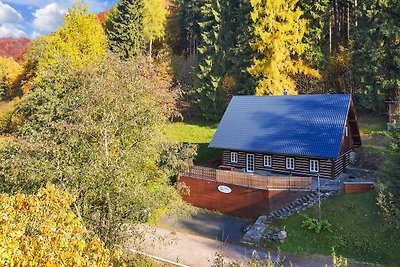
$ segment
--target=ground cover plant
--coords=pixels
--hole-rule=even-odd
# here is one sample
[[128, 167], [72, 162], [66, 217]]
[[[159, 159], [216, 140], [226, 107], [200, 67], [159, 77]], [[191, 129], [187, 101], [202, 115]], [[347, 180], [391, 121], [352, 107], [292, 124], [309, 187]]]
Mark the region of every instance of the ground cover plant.
[[331, 255], [333, 246], [338, 254], [358, 261], [392, 265], [400, 264], [400, 249], [399, 234], [394, 232], [384, 220], [380, 209], [376, 204], [376, 192], [368, 192], [362, 193], [345, 194], [332, 197], [322, 203], [322, 219], [326, 220], [331, 224], [330, 231], [322, 231], [319, 233], [301, 225], [308, 217], [317, 218], [317, 209], [313, 208], [278, 221], [274, 223], [271, 227], [280, 228], [285, 227], [288, 233], [288, 237], [285, 243], [279, 243], [272, 241], [263, 241], [263, 247], [267, 248], [280, 249], [283, 251], [304, 253], [309, 254], [318, 254]]

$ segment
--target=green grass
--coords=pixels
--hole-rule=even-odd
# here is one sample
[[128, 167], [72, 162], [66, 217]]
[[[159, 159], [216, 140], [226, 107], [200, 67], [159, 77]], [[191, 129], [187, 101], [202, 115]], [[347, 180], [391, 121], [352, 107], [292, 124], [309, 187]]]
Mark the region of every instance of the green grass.
[[195, 160], [195, 164], [201, 164], [211, 159], [219, 158], [219, 151], [215, 149], [209, 149], [208, 145], [217, 128], [218, 124], [213, 122], [199, 121], [192, 122], [179, 122], [170, 124], [166, 129], [166, 135], [175, 141], [185, 143], [198, 144], [198, 154]]
[[345, 194], [332, 197], [322, 203], [322, 219], [328, 220], [332, 225], [331, 232], [320, 233], [318, 234], [308, 229], [301, 227], [302, 222], [305, 220], [305, 216], [317, 218], [317, 208], [311, 208], [306, 211], [275, 222], [271, 227], [281, 228], [285, 226], [288, 233], [288, 237], [285, 243], [279, 243], [272, 241], [264, 241], [263, 246], [268, 248], [281, 249], [282, 251], [297, 252], [308, 254], [318, 254], [331, 255], [333, 246], [337, 254], [354, 260], [366, 262], [383, 264], [391, 266], [400, 266], [400, 234], [395, 232], [389, 228], [383, 218], [379, 213], [379, 208], [375, 203], [375, 192], [363, 193]]
[[360, 116], [359, 115], [358, 122], [360, 130], [361, 133], [382, 132], [387, 132], [387, 128], [386, 123], [387, 118], [384, 116], [379, 116], [368, 114], [364, 114]]

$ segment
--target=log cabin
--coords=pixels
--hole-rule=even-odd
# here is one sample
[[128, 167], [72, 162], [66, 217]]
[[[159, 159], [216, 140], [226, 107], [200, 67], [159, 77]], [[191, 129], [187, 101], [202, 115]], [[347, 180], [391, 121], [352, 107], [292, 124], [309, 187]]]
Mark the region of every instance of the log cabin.
[[249, 173], [266, 174], [275, 173], [287, 175], [308, 176], [335, 179], [345, 171], [350, 162], [350, 157], [353, 147], [361, 146], [361, 140], [353, 101], [351, 94], [328, 94], [324, 95], [294, 95], [272, 96], [234, 96], [231, 101], [208, 147], [221, 150], [221, 168], [231, 168]]

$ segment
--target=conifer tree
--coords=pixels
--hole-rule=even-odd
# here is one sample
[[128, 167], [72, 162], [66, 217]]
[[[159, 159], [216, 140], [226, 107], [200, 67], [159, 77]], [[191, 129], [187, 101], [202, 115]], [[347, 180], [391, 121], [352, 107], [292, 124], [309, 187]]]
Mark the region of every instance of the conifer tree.
[[328, 63], [329, 53], [328, 36], [329, 36], [330, 0], [299, 0], [297, 5], [303, 13], [302, 17], [307, 21], [307, 30], [304, 36], [304, 41], [308, 46], [306, 50], [304, 55], [307, 62], [312, 67], [318, 69], [324, 69]]
[[144, 4], [143, 0], [121, 0], [114, 8], [110, 14], [106, 23], [106, 31], [108, 38], [108, 45], [111, 51], [118, 53], [122, 58], [133, 58], [139, 56], [145, 45], [144, 24]]
[[400, 22], [399, 18], [400, 6], [400, 2], [396, 0], [381, 1], [377, 0], [368, 0], [360, 3], [358, 8], [356, 18], [359, 25], [355, 28], [354, 39], [354, 49], [352, 57], [353, 71], [355, 80], [359, 87], [356, 97], [361, 108], [370, 111], [384, 111], [384, 100], [396, 100], [400, 92]]
[[222, 75], [224, 72], [224, 62], [225, 54], [221, 45], [221, 28], [223, 27], [221, 24], [221, 7], [220, 0], [206, 0], [204, 4], [201, 8], [202, 21], [198, 23], [201, 31], [201, 40], [198, 49], [199, 56], [198, 57], [199, 64], [197, 78], [197, 92], [198, 96], [197, 103], [203, 116], [209, 119], [216, 119], [220, 118], [226, 106], [226, 94], [223, 90], [222, 85], [223, 80]]
[[315, 76], [318, 76], [318, 72], [306, 66], [301, 59], [307, 47], [303, 40], [306, 30], [306, 21], [301, 18], [302, 13], [300, 9], [296, 8], [297, 0], [250, 0], [253, 10], [251, 13], [251, 17], [254, 23], [254, 29], [255, 41], [251, 44], [256, 55], [253, 61], [253, 65], [249, 68], [249, 72], [258, 79], [256, 94], [261, 95], [270, 94], [268, 95], [282, 94], [284, 89], [288, 89], [290, 94], [296, 94], [296, 85], [293, 76], [298, 73], [302, 73]]

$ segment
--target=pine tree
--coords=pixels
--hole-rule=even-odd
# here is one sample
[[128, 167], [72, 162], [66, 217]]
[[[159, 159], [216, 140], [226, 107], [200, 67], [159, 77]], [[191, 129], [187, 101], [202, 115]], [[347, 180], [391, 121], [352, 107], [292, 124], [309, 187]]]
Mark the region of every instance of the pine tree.
[[144, 17], [144, 31], [146, 40], [149, 45], [149, 56], [152, 56], [153, 44], [155, 40], [163, 38], [165, 35], [165, 28], [167, 11], [165, 1], [163, 0], [144, 0], [144, 6], [145, 10]]
[[306, 66], [301, 59], [307, 47], [303, 40], [306, 30], [306, 21], [301, 18], [302, 12], [296, 6], [298, 0], [272, 0], [268, 1], [264, 0], [251, 0], [252, 8], [251, 17], [254, 23], [254, 27], [255, 41], [251, 44], [256, 55], [253, 61], [253, 65], [249, 68], [249, 72], [258, 79], [256, 91], [256, 95], [275, 94], [282, 94], [284, 89], [287, 88], [290, 94], [296, 93], [296, 85], [293, 76], [298, 73], [303, 73], [308, 75], [319, 76], [318, 72]]
[[143, 0], [121, 0], [114, 8], [110, 14], [106, 23], [106, 31], [108, 38], [108, 45], [111, 51], [120, 54], [121, 57], [125, 59], [137, 57], [141, 52], [145, 46], [144, 23], [144, 4]]

